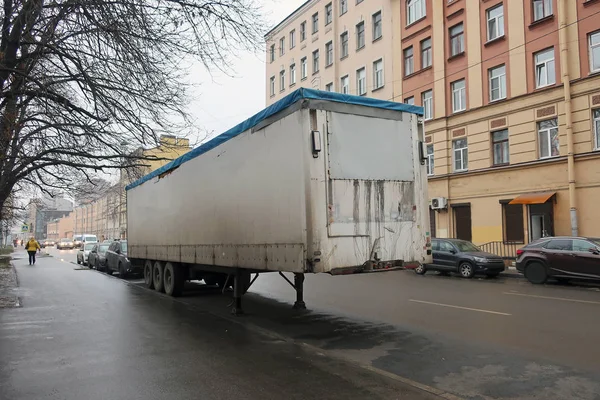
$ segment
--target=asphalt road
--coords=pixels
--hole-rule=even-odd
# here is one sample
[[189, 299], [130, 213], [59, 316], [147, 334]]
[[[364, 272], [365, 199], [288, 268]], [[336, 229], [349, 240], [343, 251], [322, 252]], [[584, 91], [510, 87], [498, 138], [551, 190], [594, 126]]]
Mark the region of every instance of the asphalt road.
[[234, 320], [209, 313], [201, 309], [94, 271], [79, 268], [68, 261], [74, 260], [74, 252], [52, 252], [58, 257], [39, 258], [35, 266], [29, 267], [24, 253], [15, 261], [20, 283], [19, 294], [22, 307], [0, 310], [0, 400], [59, 399], [63, 400], [102, 399], [258, 399], [262, 400], [299, 399], [432, 399], [438, 397], [414, 387], [285, 340]]
[[[553, 284], [534, 286], [521, 279], [482, 279], [466, 280], [429, 274], [420, 277], [409, 270], [351, 276], [308, 275], [305, 284], [305, 299], [311, 311], [304, 313], [291, 312], [290, 306], [294, 298], [294, 291], [277, 274], [265, 274], [259, 277], [244, 300], [247, 316], [243, 318], [243, 323], [321, 350], [326, 355], [345, 359], [449, 393], [471, 399], [600, 399], [600, 317], [600, 287]], [[185, 296], [177, 301], [215, 315], [226, 316], [230, 298], [202, 285], [189, 285]], [[74, 260], [74, 255], [62, 254], [65, 261]], [[140, 280], [132, 280], [131, 284], [141, 286]]]

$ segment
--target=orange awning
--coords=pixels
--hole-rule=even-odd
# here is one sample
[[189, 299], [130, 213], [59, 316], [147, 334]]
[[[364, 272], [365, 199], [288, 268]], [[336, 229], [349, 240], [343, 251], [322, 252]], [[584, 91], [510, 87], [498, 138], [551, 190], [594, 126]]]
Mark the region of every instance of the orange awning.
[[554, 196], [557, 192], [539, 192], [535, 193], [530, 193], [521, 195], [509, 202], [510, 205], [517, 204], [541, 204], [545, 203]]

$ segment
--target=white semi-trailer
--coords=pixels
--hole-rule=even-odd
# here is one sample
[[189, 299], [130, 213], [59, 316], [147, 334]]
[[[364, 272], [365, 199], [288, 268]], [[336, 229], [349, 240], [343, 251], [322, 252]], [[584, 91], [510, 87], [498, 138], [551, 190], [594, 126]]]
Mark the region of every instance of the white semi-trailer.
[[426, 166], [423, 148], [422, 107], [307, 89], [299, 89], [246, 121], [135, 182], [127, 187], [128, 253], [132, 264], [143, 269], [147, 286], [174, 296], [180, 295], [186, 280], [203, 280], [208, 284], [234, 286], [235, 312], [241, 311], [241, 297], [251, 284], [250, 274], [276, 271], [295, 273], [293, 286], [297, 293], [296, 307], [303, 308], [303, 282], [305, 273], [345, 274], [395, 268], [410, 264], [431, 262]]

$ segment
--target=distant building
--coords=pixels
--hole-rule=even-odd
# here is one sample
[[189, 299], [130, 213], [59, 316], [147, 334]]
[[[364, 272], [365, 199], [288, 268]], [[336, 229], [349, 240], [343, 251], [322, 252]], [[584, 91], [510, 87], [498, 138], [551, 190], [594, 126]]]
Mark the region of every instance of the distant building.
[[72, 211], [72, 203], [67, 199], [59, 197], [52, 199], [48, 197], [48, 198], [39, 199], [39, 198], [31, 200], [28, 207], [29, 219], [28, 221], [30, 230], [29, 234], [39, 240], [47, 238], [47, 227], [48, 223], [66, 216]]

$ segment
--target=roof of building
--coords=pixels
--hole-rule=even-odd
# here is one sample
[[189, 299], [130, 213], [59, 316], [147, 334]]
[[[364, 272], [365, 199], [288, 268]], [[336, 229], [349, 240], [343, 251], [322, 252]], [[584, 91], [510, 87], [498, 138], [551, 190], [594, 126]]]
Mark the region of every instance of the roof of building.
[[270, 30], [266, 33], [264, 37], [267, 38], [275, 31], [280, 27], [284, 25], [289, 20], [300, 10], [310, 3], [314, 1], [315, 0], [307, 0], [296, 9]]
[[201, 155], [213, 149], [248, 130], [253, 128], [263, 121], [286, 109], [301, 100], [319, 100], [396, 111], [405, 112], [423, 116], [423, 109], [422, 107], [361, 96], [350, 95], [304, 88], [300, 88], [241, 123], [227, 131], [152, 172], [125, 187], [127, 191], [134, 188], [150, 180], [178, 167], [184, 163]]

